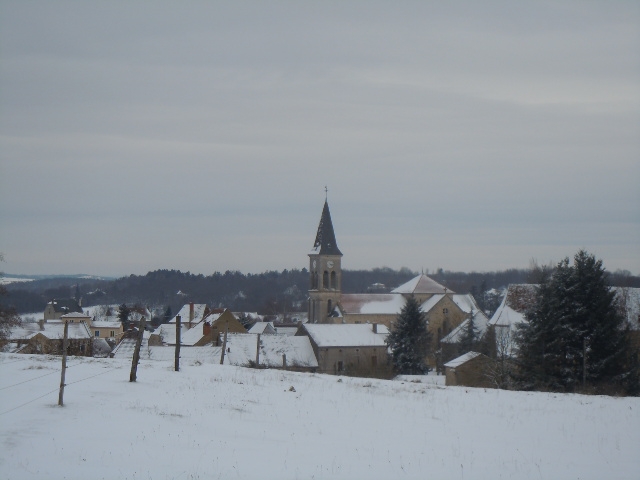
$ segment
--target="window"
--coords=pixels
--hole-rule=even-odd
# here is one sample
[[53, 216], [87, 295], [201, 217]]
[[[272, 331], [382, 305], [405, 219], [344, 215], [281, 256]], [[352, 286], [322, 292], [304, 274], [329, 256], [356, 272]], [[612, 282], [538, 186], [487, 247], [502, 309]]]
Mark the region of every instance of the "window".
[[115, 331], [110, 331], [110, 337], [115, 337]]
[[96, 330], [95, 333], [95, 337], [99, 337], [100, 335], [100, 334], [99, 330]]
[[337, 364], [337, 371], [340, 372], [344, 371], [344, 368], [343, 361], [338, 361]]
[[443, 312], [444, 314], [448, 314], [448, 310], [447, 308], [443, 308]]
[[333, 289], [335, 289], [337, 288], [336, 281], [336, 273], [337, 272], [333, 271], [331, 273], [331, 283], [330, 287]]

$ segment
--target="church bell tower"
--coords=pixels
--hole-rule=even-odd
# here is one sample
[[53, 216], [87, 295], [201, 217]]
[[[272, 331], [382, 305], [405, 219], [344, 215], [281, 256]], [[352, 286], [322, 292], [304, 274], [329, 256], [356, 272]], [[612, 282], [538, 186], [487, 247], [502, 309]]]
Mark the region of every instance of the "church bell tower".
[[309, 290], [309, 323], [334, 323], [332, 314], [340, 299], [341, 293], [341, 262], [342, 254], [338, 248], [327, 200], [325, 199], [324, 205], [313, 248], [309, 256], [310, 285]]

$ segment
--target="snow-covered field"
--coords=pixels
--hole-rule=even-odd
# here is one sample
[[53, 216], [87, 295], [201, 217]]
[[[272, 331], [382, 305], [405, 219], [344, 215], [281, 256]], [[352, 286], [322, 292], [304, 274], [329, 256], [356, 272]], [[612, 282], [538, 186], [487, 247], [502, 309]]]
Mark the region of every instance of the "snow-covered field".
[[183, 362], [181, 372], [174, 372], [172, 362], [141, 361], [137, 383], [129, 383], [130, 361], [70, 357], [64, 407], [57, 406], [61, 359], [54, 357], [0, 354], [0, 476], [9, 479], [295, 479], [610, 479], [636, 479], [640, 477], [640, 399], [500, 391], [441, 386], [432, 382], [388, 381], [307, 374]]

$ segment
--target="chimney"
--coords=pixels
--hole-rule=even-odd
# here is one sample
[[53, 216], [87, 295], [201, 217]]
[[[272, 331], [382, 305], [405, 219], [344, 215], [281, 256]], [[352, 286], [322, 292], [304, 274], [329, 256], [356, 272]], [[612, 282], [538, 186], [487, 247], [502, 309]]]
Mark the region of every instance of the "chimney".
[[192, 323], [194, 319], [194, 303], [192, 302], [190, 302], [189, 307], [189, 315], [188, 328], [190, 329], [192, 325]]
[[44, 326], [45, 320], [43, 319], [39, 320], [38, 322], [40, 329], [40, 331], [44, 331], [45, 330]]
[[378, 333], [378, 327], [377, 323], [373, 323], [372, 325], [373, 333]]
[[206, 337], [211, 335], [211, 325], [210, 323], [205, 321], [204, 323], [203, 321], [203, 336]]

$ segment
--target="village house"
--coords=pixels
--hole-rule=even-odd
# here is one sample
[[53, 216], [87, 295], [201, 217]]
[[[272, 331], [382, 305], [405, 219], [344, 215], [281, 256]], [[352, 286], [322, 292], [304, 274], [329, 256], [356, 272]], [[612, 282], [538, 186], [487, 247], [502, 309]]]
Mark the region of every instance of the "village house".
[[495, 388], [495, 384], [491, 380], [486, 374], [491, 360], [490, 358], [480, 353], [471, 351], [459, 357], [448, 362], [444, 365], [445, 369], [445, 384], [448, 386], [461, 386], [485, 388]]
[[[62, 355], [65, 323], [61, 320], [47, 322], [43, 319], [38, 322], [22, 323], [11, 330], [8, 341], [12, 346], [11, 350], [13, 353], [36, 354]], [[86, 322], [82, 321], [78, 322], [69, 321], [67, 336], [68, 340], [67, 355], [88, 356], [93, 356], [92, 342], [93, 338]]]
[[389, 332], [386, 326], [375, 324], [306, 324], [301, 326], [297, 336], [308, 336], [318, 363], [318, 373], [322, 373], [357, 376], [387, 378], [391, 376], [392, 369], [385, 340]]
[[70, 313], [84, 313], [79, 302], [71, 298], [65, 299], [54, 299], [46, 304], [44, 312], [44, 321], [55, 320], [59, 320], [64, 315]]
[[[180, 322], [180, 344], [186, 346], [201, 346], [213, 343], [216, 347], [222, 344], [222, 336], [225, 332], [232, 333], [246, 333], [246, 329], [228, 309], [211, 310], [204, 304], [198, 305], [190, 304], [182, 308], [181, 313], [186, 308], [187, 318]], [[161, 325], [149, 336], [149, 346], [176, 345], [176, 317], [170, 323]]]

